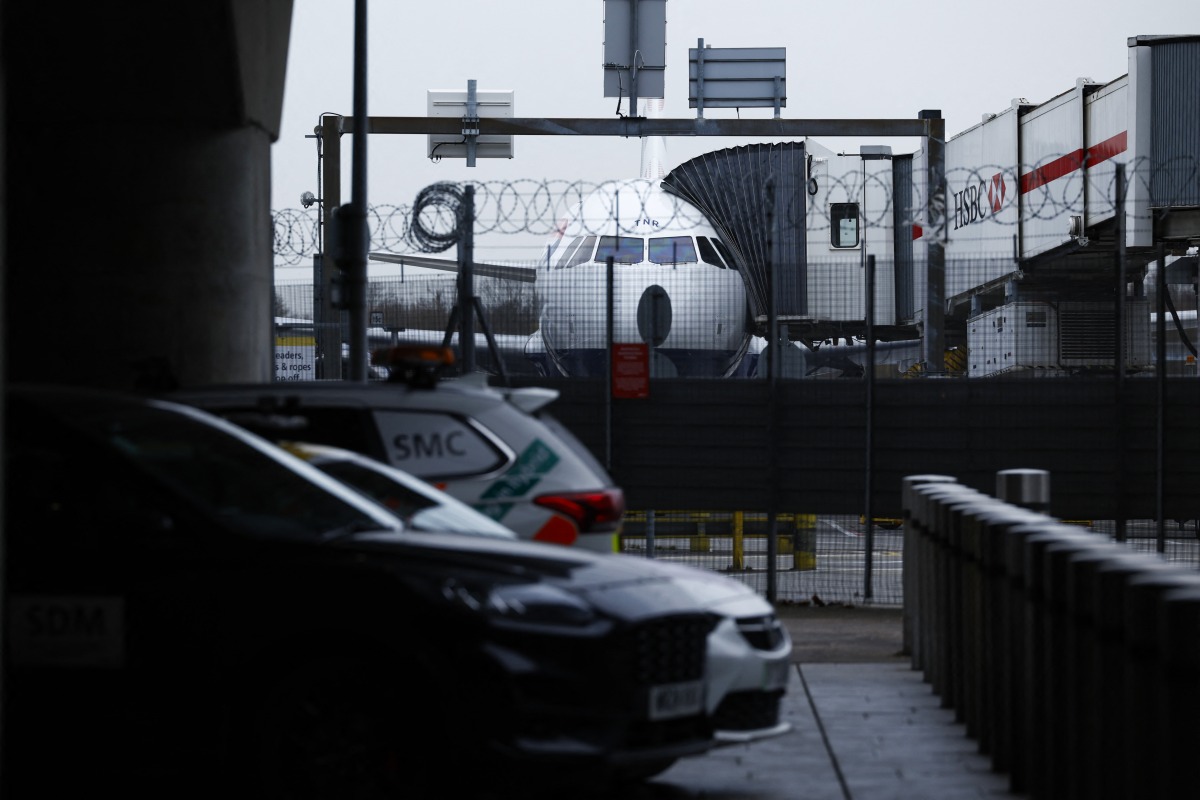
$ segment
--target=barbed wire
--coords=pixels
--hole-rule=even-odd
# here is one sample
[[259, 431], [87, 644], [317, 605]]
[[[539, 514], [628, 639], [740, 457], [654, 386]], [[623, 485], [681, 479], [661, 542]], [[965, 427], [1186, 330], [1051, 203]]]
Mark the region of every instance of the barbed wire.
[[[370, 250], [401, 254], [444, 251], [457, 240], [462, 191], [468, 184], [475, 189], [473, 230], [477, 236], [493, 234], [551, 236], [560, 230], [563, 215], [598, 190], [620, 182], [520, 179], [509, 181], [435, 183], [421, 191], [413, 204], [379, 204], [369, 206]], [[1039, 182], [1039, 169], [1063, 156], [1046, 156], [1038, 164], [1015, 167], [996, 164], [946, 170], [942, 219], [950, 232], [968, 219], [1013, 228], [1022, 223], [1053, 220], [1067, 213], [1086, 214], [1092, 219], [1115, 215], [1117, 199], [1115, 162], [1085, 163], [1071, 174]], [[838, 175], [822, 175], [817, 186], [818, 195], [850, 198], [871, 197], [863, 207], [863, 224], [874, 229], [889, 229], [896, 225], [926, 225], [927, 177], [914, 160], [911, 200], [897, 217], [892, 195], [891, 172], [864, 174], [860, 168]], [[1200, 157], [1180, 156], [1163, 163], [1138, 158], [1124, 165], [1128, 187], [1152, 198], [1158, 209], [1200, 205]], [[275, 265], [296, 266], [318, 252], [320, 244], [319, 210], [289, 208], [272, 212]], [[813, 202], [810, 197], [777, 204], [774, 211], [781, 226], [805, 225], [811, 233], [830, 230], [830, 206]], [[579, 220], [583, 233], [612, 233], [613, 219]], [[693, 222], [694, 209], [678, 203], [674, 216], [661, 224]], [[639, 209], [621, 209], [623, 218], [637, 219]], [[757, 214], [758, 208], [744, 208], [745, 215]]]

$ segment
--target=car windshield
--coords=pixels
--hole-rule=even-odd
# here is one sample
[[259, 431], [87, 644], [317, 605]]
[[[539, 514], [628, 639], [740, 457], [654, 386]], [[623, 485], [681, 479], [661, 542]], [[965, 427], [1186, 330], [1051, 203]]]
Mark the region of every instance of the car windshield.
[[[11, 409], [25, 421], [19, 426], [10, 426], [9, 455], [62, 461], [61, 466], [81, 461], [83, 452], [90, 452], [96, 465], [113, 464], [113, 469], [94, 468], [88, 478], [91, 494], [103, 493], [106, 482], [129, 482], [128, 466], [132, 465], [138, 481], [166, 488], [172, 496], [204, 512], [231, 531], [241, 534], [321, 540], [363, 530], [397, 530], [395, 520], [339, 483], [286, 454], [231, 425], [185, 408], [146, 402], [106, 402], [90, 398], [85, 402], [50, 396]], [[38, 430], [28, 449], [21, 448], [22, 430]], [[122, 491], [122, 485], [113, 485], [109, 493]]]
[[388, 508], [411, 530], [431, 532], [451, 532], [495, 538], [513, 539], [518, 538], [514, 532], [466, 504], [431, 487], [420, 487], [403, 482], [398, 471], [381, 464], [377, 468], [362, 462], [345, 459], [330, 459], [313, 463], [321, 470], [356, 489]]

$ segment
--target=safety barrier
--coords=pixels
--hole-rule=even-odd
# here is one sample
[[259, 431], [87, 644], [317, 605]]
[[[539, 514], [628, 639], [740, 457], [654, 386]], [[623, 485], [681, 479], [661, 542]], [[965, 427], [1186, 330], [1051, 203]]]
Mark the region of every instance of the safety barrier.
[[1038, 798], [1108, 798], [1197, 796], [1200, 776], [1195, 766], [1200, 747], [1200, 572], [1149, 553], [1135, 553], [1105, 537], [1047, 516], [1049, 475], [1039, 470], [1007, 470], [997, 474], [997, 497], [988, 496], [944, 475], [913, 475], [904, 480], [905, 548], [904, 642], [912, 663], [992, 762], [993, 768], [1010, 776], [1010, 789]]

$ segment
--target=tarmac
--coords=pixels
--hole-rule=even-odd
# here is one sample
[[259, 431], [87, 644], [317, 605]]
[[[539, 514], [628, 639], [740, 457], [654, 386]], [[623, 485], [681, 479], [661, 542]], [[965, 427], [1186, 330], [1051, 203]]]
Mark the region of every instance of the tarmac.
[[682, 759], [662, 774], [621, 794], [629, 800], [884, 800], [956, 800], [960, 798], [1029, 798], [1011, 791], [1009, 775], [993, 771], [990, 759], [933, 690], [904, 652], [903, 611], [899, 607], [782, 605], [777, 608], [793, 638], [795, 667], [783, 705], [783, 718], [792, 724], [789, 733], [761, 741], [718, 748], [703, 755]]

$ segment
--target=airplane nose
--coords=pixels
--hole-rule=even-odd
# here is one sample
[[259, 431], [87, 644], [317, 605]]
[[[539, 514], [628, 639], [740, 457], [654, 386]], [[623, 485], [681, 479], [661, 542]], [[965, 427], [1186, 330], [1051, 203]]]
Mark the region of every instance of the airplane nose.
[[656, 285], [651, 285], [644, 290], [639, 301], [637, 311], [637, 326], [641, 338], [652, 347], [657, 347], [665, 341], [670, 331], [672, 320], [672, 309], [670, 297], [663, 287]]

